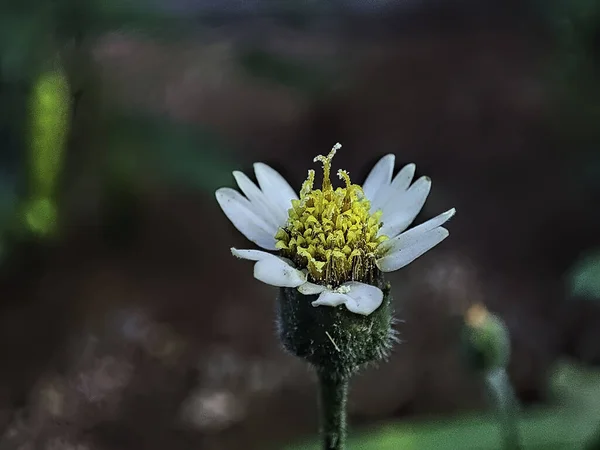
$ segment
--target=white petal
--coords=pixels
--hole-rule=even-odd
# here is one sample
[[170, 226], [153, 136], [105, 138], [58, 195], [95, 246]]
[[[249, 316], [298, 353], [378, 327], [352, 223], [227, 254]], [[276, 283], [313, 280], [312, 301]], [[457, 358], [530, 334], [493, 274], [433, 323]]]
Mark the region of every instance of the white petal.
[[284, 214], [287, 220], [288, 211], [291, 207], [291, 199], [298, 199], [297, 195], [284, 178], [276, 171], [269, 166], [263, 163], [255, 163], [254, 167], [257, 180], [262, 191], [273, 208], [278, 210], [278, 214]]
[[367, 199], [373, 201], [380, 190], [389, 186], [394, 168], [395, 160], [395, 154], [388, 154], [380, 159], [373, 168], [363, 184], [363, 190]]
[[438, 227], [429, 231], [415, 235], [409, 235], [406, 246], [402, 246], [402, 235], [398, 237], [397, 251], [387, 253], [385, 256], [377, 260], [376, 263], [379, 269], [384, 272], [389, 272], [397, 270], [407, 265], [445, 239], [449, 234], [448, 230], [442, 227]]
[[306, 273], [292, 267], [289, 263], [282, 259], [273, 255], [269, 255], [272, 257], [262, 259], [257, 262], [254, 267], [254, 277], [259, 280], [267, 284], [279, 287], [298, 287], [306, 282]]
[[341, 305], [346, 303], [351, 300], [348, 295], [330, 290], [325, 290], [327, 291], [322, 292], [316, 301], [314, 301], [311, 303], [313, 307], [320, 306], [329, 306], [333, 307]]
[[379, 235], [385, 235], [391, 238], [396, 236], [407, 228], [413, 221], [422, 208], [426, 200], [431, 188], [431, 180], [427, 177], [421, 177], [403, 194], [397, 199], [392, 198], [383, 209], [383, 215], [382, 219], [383, 225], [379, 231]]
[[233, 174], [236, 181], [240, 189], [250, 201], [256, 210], [260, 212], [262, 217], [267, 220], [276, 227], [280, 227], [284, 225], [287, 220], [287, 213], [282, 212], [280, 209], [275, 207], [267, 201], [265, 194], [243, 173], [239, 171], [234, 171]]
[[239, 258], [254, 261], [258, 261], [270, 257], [275, 257], [275, 255], [259, 250], [242, 249], [230, 248], [233, 255]]
[[238, 230], [248, 239], [263, 248], [270, 250], [275, 250], [275, 235], [277, 231], [277, 227], [269, 223], [259, 216], [253, 208], [249, 200], [244, 197], [238, 192], [230, 188], [221, 188], [216, 191], [215, 196], [224, 213]]
[[271, 253], [265, 252], [260, 250], [246, 249], [237, 249], [233, 247], [230, 249], [233, 255], [239, 258], [254, 261], [259, 261], [268, 258], [276, 258], [281, 260], [285, 262], [290, 266], [294, 267], [293, 263], [290, 259], [275, 255]]
[[406, 191], [409, 187], [413, 179], [415, 173], [416, 167], [415, 163], [411, 163], [404, 166], [398, 173], [394, 178], [390, 186], [398, 191]]
[[294, 268], [290, 260], [263, 251], [231, 248], [232, 254], [239, 258], [255, 261], [257, 261], [254, 267], [254, 277], [264, 283], [279, 287], [298, 287], [306, 282], [306, 274], [303, 272]]
[[312, 302], [312, 306], [336, 306], [344, 304], [349, 311], [357, 314], [368, 315], [377, 310], [382, 303], [383, 299], [383, 292], [378, 288], [368, 284], [356, 282], [347, 282], [334, 291], [328, 290], [322, 293], [316, 301]]
[[341, 285], [350, 289], [347, 295], [351, 300], [345, 305], [348, 310], [354, 313], [364, 315], [369, 315], [377, 309], [382, 304], [383, 298], [383, 292], [377, 287], [368, 284], [357, 282], [349, 282]]
[[379, 191], [371, 202], [371, 211], [374, 212], [385, 207], [385, 205], [389, 202], [399, 198], [407, 191], [414, 177], [416, 166], [412, 163], [403, 167], [394, 178], [390, 186]]
[[302, 285], [298, 287], [298, 290], [301, 294], [306, 295], [314, 295], [319, 294], [326, 290], [327, 289], [325, 286], [312, 283], [308, 282], [307, 282]]
[[421, 235], [442, 225], [450, 219], [456, 212], [455, 207], [399, 235], [392, 239], [385, 241], [379, 246], [378, 251], [382, 252], [385, 254], [400, 250], [404, 247], [407, 247], [418, 240]]

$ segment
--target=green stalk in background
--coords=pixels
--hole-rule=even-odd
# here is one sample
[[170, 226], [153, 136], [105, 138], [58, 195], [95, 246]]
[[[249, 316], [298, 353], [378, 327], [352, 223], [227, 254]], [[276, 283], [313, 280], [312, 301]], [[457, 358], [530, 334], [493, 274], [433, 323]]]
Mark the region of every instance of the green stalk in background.
[[464, 338], [465, 348], [468, 355], [470, 366], [483, 376], [489, 395], [491, 405], [498, 417], [504, 450], [518, 450], [522, 448], [520, 441], [517, 417], [519, 406], [506, 370], [510, 359], [510, 337], [506, 326], [500, 318], [492, 314], [481, 304], [475, 304], [467, 311], [465, 319]]
[[34, 83], [29, 105], [29, 138], [28, 142], [30, 174], [29, 179], [29, 195], [25, 203], [24, 212], [25, 225], [35, 234], [44, 235], [53, 234], [56, 230], [57, 220], [56, 192], [58, 185], [58, 179], [63, 163], [65, 150], [68, 137], [71, 114], [71, 98], [68, 80], [60, 63], [56, 62], [51, 69], [42, 72]]
[[503, 443], [504, 450], [519, 450], [522, 448], [519, 437], [517, 415], [518, 407], [518, 403], [505, 368], [490, 370], [485, 376], [485, 381], [488, 388], [492, 404], [496, 411], [501, 428]]

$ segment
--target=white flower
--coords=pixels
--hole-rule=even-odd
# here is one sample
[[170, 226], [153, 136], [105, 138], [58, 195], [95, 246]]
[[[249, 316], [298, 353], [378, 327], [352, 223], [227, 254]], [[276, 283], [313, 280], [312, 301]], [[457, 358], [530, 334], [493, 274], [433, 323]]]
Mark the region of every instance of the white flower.
[[320, 156], [314, 159], [323, 163], [323, 184], [321, 190], [313, 189], [314, 171], [310, 170], [299, 196], [278, 172], [261, 162], [254, 165], [258, 187], [242, 172], [232, 172], [244, 196], [234, 189], [222, 188], [216, 191], [217, 201], [228, 218], [244, 236], [267, 251], [232, 249], [232, 254], [240, 258], [255, 261], [254, 278], [273, 286], [295, 288], [303, 295], [319, 295], [312, 306], [344, 306], [353, 313], [369, 315], [379, 307], [383, 300], [383, 292], [373, 284], [378, 273], [395, 271], [407, 265], [445, 239], [449, 233], [442, 225], [455, 214], [454, 208], [411, 229], [407, 229], [422, 208], [431, 188], [431, 179], [422, 177], [412, 183], [416, 165], [408, 163], [392, 180], [395, 158], [393, 154], [385, 155], [372, 169], [362, 187], [352, 184], [346, 171], [338, 171], [339, 177], [345, 181], [346, 187], [333, 188], [329, 179], [332, 157], [341, 146], [337, 143], [327, 157]]

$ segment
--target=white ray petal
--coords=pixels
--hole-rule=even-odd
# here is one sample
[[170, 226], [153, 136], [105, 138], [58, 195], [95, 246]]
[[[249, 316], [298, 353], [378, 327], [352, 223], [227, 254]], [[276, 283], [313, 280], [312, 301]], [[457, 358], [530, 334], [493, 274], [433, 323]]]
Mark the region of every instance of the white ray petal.
[[351, 312], [362, 315], [369, 315], [379, 308], [383, 300], [383, 292], [378, 288], [368, 284], [353, 281], [345, 283], [335, 290], [327, 290], [322, 293], [316, 301], [312, 302], [312, 306], [338, 306], [342, 304]]
[[270, 285], [280, 287], [298, 287], [306, 282], [306, 274], [303, 272], [293, 267], [286, 261], [273, 255], [269, 255], [272, 257], [262, 259], [256, 262], [254, 269], [254, 277], [263, 282]]
[[377, 260], [376, 263], [379, 269], [384, 272], [389, 272], [397, 270], [407, 265], [444, 240], [449, 234], [448, 230], [442, 227], [438, 227], [426, 232], [416, 235], [409, 236], [407, 240], [406, 246], [399, 244], [397, 250], [393, 252], [389, 252], [383, 257]]
[[404, 166], [395, 177], [387, 189], [382, 189], [383, 192], [377, 193], [376, 198], [371, 201], [371, 211], [374, 212], [385, 207], [385, 205], [394, 200], [397, 199], [407, 191], [413, 179], [415, 173], [416, 165], [412, 163]]
[[422, 208], [426, 200], [431, 188], [431, 180], [427, 177], [421, 177], [403, 194], [397, 199], [391, 199], [383, 209], [383, 215], [382, 219], [383, 225], [379, 231], [379, 235], [385, 235], [392, 239], [407, 228], [414, 220]]
[[251, 181], [249, 177], [242, 172], [234, 170], [233, 175], [240, 189], [243, 193], [250, 201], [257, 212], [260, 212], [261, 216], [275, 226], [280, 227], [284, 225], [287, 219], [287, 214], [283, 212], [280, 208], [274, 207], [273, 204], [269, 203], [264, 193]]
[[257, 180], [262, 191], [274, 209], [277, 209], [278, 215], [284, 215], [287, 221], [288, 211], [291, 207], [291, 201], [298, 198], [297, 193], [293, 190], [285, 179], [275, 170], [263, 163], [255, 163], [254, 167]]
[[419, 225], [404, 232], [392, 239], [387, 240], [380, 244], [378, 251], [384, 254], [397, 251], [409, 245], [416, 240], [418, 240], [421, 235], [442, 225], [450, 219], [456, 212], [455, 207]]
[[380, 307], [383, 300], [383, 292], [378, 287], [363, 283], [357, 282], [348, 282], [341, 285], [346, 288], [350, 288], [346, 295], [352, 299], [345, 305], [348, 310], [354, 313], [364, 315], [369, 315]]
[[319, 294], [327, 290], [326, 286], [316, 284], [308, 282], [306, 282], [306, 283], [298, 287], [298, 291], [302, 294], [305, 295], [314, 295]]
[[335, 307], [346, 303], [351, 300], [348, 295], [330, 290], [325, 290], [319, 295], [318, 299], [311, 303], [313, 307], [322, 306], [326, 306]]
[[256, 261], [254, 268], [254, 277], [267, 284], [279, 287], [297, 287], [306, 283], [306, 274], [298, 269], [294, 268], [293, 263], [288, 259], [277, 256], [270, 253], [258, 250], [231, 248], [232, 254], [238, 258]]
[[221, 188], [216, 191], [215, 195], [218, 202], [224, 213], [238, 230], [248, 239], [263, 248], [270, 250], [275, 250], [275, 235], [278, 228], [261, 218], [256, 212], [249, 200], [244, 197], [234, 189], [228, 188]]
[[243, 259], [254, 261], [258, 261], [270, 257], [276, 257], [270, 253], [259, 250], [247, 249], [238, 249], [231, 247], [231, 253], [238, 258]]
[[379, 193], [384, 194], [385, 190], [390, 184], [395, 162], [395, 154], [388, 154], [378, 161], [370, 172], [362, 186], [366, 197], [368, 199], [372, 202], [376, 200]]

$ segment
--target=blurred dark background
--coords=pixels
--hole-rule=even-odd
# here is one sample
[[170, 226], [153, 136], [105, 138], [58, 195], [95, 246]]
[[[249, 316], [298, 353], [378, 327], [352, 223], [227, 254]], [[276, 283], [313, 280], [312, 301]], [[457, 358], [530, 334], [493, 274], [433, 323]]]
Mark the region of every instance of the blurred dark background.
[[[396, 153], [397, 169], [410, 161], [433, 180], [432, 194], [417, 222], [456, 206], [458, 213], [449, 225], [450, 239], [391, 278], [402, 342], [387, 363], [358, 375], [351, 386], [350, 423], [358, 431], [414, 418], [451, 417], [485, 408], [484, 386], [460, 359], [460, 325], [467, 306], [480, 301], [505, 320], [513, 339], [510, 377], [525, 408], [548, 404], [547, 383], [556, 362], [567, 357], [588, 368], [600, 364], [600, 208], [600, 6], [592, 0], [507, 1], [339, 0], [335, 2], [209, 1], [9, 0], [0, 9], [0, 449], [277, 449], [317, 432], [315, 381], [308, 367], [283, 352], [274, 335], [275, 290], [252, 279], [252, 264], [232, 258], [229, 247], [252, 248], [221, 213], [214, 197], [215, 188], [234, 185], [232, 170], [252, 171], [252, 162], [263, 161], [279, 169], [298, 190], [315, 156], [342, 142], [336, 161], [360, 183], [374, 162], [386, 153]], [[63, 146], [52, 136], [36, 147], [32, 122], [43, 120], [31, 105], [41, 79], [61, 69], [69, 94], [46, 103], [46, 115], [68, 107], [70, 114], [44, 132], [67, 133]]]

